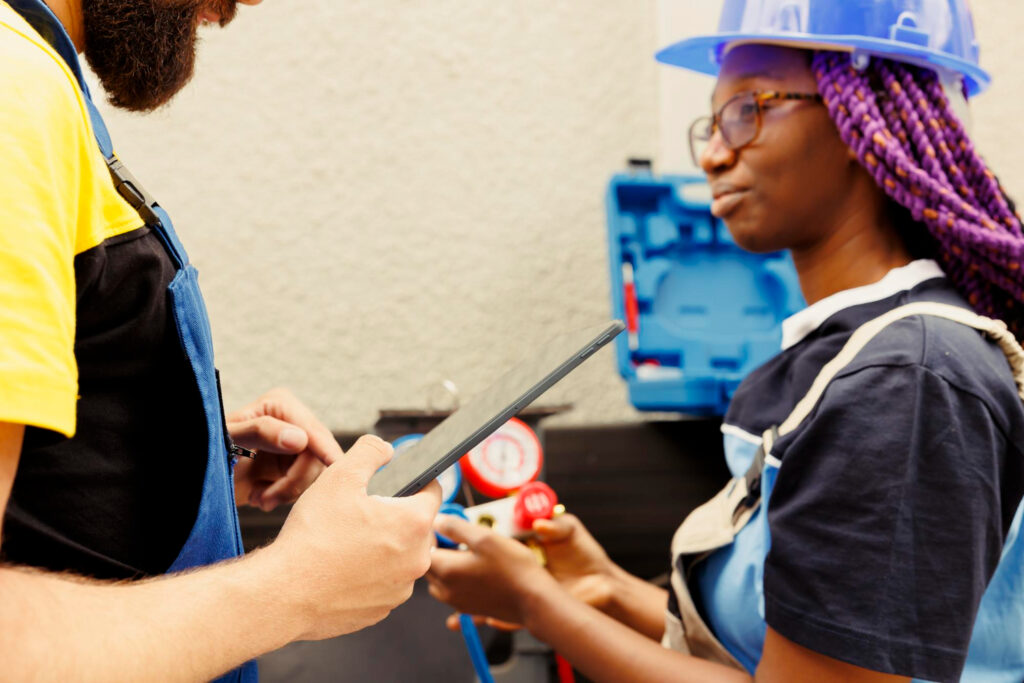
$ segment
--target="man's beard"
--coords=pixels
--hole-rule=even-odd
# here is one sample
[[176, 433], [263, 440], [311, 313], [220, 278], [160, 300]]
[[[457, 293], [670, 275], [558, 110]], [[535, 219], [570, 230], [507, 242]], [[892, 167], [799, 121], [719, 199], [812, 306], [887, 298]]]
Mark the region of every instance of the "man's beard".
[[237, 12], [236, 0], [82, 0], [84, 31], [84, 53], [89, 64], [99, 78], [112, 105], [134, 111], [151, 111], [165, 104], [188, 83], [194, 72], [196, 56], [198, 13], [204, 7], [215, 11], [221, 18], [221, 26], [226, 25]]

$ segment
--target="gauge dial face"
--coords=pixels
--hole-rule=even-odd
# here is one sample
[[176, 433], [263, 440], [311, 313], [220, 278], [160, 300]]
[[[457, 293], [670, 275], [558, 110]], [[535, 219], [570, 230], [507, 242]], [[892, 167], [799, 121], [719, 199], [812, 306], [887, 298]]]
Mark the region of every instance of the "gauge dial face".
[[462, 458], [461, 462], [466, 479], [478, 490], [485, 495], [496, 498], [510, 494], [538, 477], [543, 463], [543, 454], [539, 440], [533, 430], [520, 420], [513, 418]]

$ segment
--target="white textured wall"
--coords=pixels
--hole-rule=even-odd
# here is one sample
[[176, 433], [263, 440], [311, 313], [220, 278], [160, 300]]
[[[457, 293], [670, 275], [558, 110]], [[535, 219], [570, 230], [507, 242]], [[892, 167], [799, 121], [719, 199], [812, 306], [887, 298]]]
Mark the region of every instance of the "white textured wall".
[[[609, 314], [603, 197], [606, 180], [631, 155], [653, 155], [657, 142], [657, 70], [650, 57], [656, 45], [653, 1], [521, 0], [501, 3], [448, 0], [267, 0], [257, 8], [244, 7], [228, 30], [205, 30], [196, 80], [169, 108], [145, 118], [111, 112], [108, 120], [122, 158], [171, 212], [202, 278], [229, 405], [235, 405], [276, 384], [291, 386], [333, 429], [367, 429], [381, 408], [424, 407], [428, 386], [449, 377], [468, 395], [482, 389], [529, 349], [558, 331], [601, 321]], [[577, 404], [574, 420], [616, 420], [632, 414], [607, 350], [542, 400]]]
[[[517, 0], [502, 3], [439, 0], [266, 0], [260, 7], [245, 8], [227, 31], [205, 30], [196, 80], [170, 107], [147, 117], [106, 113], [121, 156], [173, 215], [191, 256], [201, 270], [229, 407], [277, 384], [289, 385], [336, 430], [368, 429], [380, 408], [424, 407], [429, 386], [449, 377], [470, 395], [530, 348], [555, 332], [602, 319], [609, 310], [603, 196], [606, 179], [630, 156], [658, 156], [661, 170], [688, 170], [685, 127], [706, 109], [711, 80], [656, 66], [650, 56], [660, 44], [716, 26], [719, 3], [702, 0]], [[976, 101], [977, 137], [1011, 190], [1024, 188], [1024, 142], [1018, 133], [1024, 83], [1015, 42], [1024, 32], [1024, 6], [1015, 0], [981, 0], [974, 3], [985, 63], [997, 78], [991, 93]], [[607, 350], [552, 391], [542, 402], [575, 402], [574, 423], [634, 419]]]
[[1021, 60], [1022, 55], [1021, 42], [1024, 37], [1024, 4], [1017, 0], [973, 0], [971, 4], [981, 47], [981, 64], [993, 74], [994, 82], [989, 91], [974, 100], [972, 105], [973, 137], [993, 170], [999, 175], [1010, 195], [1024, 203], [1024, 128], [1021, 123], [1024, 112], [1024, 71]]
[[[699, 172], [692, 163], [688, 145], [688, 133], [690, 125], [695, 119], [710, 114], [710, 97], [714, 82], [714, 78], [680, 69], [659, 65], [659, 125], [660, 143], [657, 154], [661, 171], [692, 174]], [[664, 46], [689, 36], [713, 33], [717, 28], [722, 2], [702, 0], [657, 0], [657, 45]]]

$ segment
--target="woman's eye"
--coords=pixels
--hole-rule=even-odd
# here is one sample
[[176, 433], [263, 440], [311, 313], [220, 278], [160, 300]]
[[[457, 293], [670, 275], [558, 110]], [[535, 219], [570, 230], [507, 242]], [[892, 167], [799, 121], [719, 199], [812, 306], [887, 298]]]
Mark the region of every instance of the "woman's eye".
[[739, 111], [739, 118], [743, 120], [750, 120], [756, 117], [758, 109], [757, 105], [753, 103], [745, 103], [740, 106]]

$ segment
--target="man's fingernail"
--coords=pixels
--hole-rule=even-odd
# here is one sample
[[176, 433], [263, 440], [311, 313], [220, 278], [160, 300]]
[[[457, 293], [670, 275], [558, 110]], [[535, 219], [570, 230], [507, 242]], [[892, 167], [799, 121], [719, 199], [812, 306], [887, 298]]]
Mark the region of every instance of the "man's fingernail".
[[391, 453], [393, 449], [392, 445], [378, 436], [371, 434], [367, 434], [362, 437], [365, 443], [379, 450], [383, 453]]
[[305, 433], [298, 429], [290, 427], [283, 430], [280, 435], [279, 442], [282, 447], [290, 449], [297, 449], [301, 448], [305, 445], [306, 439]]

